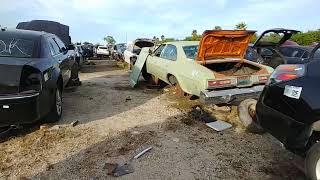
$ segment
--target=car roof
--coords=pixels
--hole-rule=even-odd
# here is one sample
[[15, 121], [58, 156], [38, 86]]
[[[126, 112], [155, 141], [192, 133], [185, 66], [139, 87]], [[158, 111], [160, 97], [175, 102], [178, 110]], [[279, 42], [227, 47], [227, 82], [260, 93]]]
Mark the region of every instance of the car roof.
[[163, 43], [165, 44], [170, 44], [178, 46], [186, 46], [199, 45], [199, 42], [201, 41], [174, 41], [170, 42]]
[[24, 30], [16, 29], [2, 29], [0, 32], [0, 34], [4, 34], [9, 36], [13, 36], [19, 38], [28, 39], [32, 39], [36, 40], [40, 38], [41, 36], [48, 35], [53, 35], [53, 34], [41, 31]]

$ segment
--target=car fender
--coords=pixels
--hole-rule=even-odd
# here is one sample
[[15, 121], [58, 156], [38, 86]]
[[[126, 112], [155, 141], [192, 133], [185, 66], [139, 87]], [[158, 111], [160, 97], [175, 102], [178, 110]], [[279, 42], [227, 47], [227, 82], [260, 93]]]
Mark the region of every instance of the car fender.
[[198, 96], [199, 96], [201, 91], [206, 89], [206, 80], [214, 78], [214, 75], [211, 70], [191, 60], [186, 60], [186, 62], [183, 62], [184, 66], [183, 70], [177, 73], [170, 73], [173, 75], [177, 78], [178, 81], [180, 86], [184, 92]]

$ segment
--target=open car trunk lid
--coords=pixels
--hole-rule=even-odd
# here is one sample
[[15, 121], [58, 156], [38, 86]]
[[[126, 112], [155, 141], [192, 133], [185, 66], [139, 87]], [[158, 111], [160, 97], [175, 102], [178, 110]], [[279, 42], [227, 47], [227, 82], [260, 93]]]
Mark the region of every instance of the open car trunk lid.
[[208, 30], [203, 33], [203, 35], [198, 49], [197, 58], [195, 58], [203, 64], [206, 64], [206, 61], [209, 60], [229, 58], [234, 58], [243, 59], [244, 55], [252, 37], [256, 31], [233, 30]]

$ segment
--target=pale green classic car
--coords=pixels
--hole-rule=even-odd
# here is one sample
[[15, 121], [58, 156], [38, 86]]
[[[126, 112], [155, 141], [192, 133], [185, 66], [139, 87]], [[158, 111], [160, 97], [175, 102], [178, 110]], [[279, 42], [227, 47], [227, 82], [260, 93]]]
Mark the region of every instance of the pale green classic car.
[[140, 54], [131, 74], [130, 83], [133, 87], [136, 86], [138, 80], [141, 72], [145, 80], [149, 81], [151, 78], [155, 80], [159, 79], [168, 84], [176, 86], [181, 89], [184, 93], [199, 96], [201, 101], [205, 103], [213, 103], [217, 104], [224, 103], [228, 103], [236, 99], [253, 98], [257, 98], [259, 94], [263, 89], [264, 85], [273, 71], [271, 67], [266, 66], [243, 59], [245, 53], [248, 45], [255, 31], [225, 30], [214, 30], [210, 31], [205, 31], [201, 41], [184, 41], [170, 42], [162, 44], [152, 52], [147, 48], [142, 49]]

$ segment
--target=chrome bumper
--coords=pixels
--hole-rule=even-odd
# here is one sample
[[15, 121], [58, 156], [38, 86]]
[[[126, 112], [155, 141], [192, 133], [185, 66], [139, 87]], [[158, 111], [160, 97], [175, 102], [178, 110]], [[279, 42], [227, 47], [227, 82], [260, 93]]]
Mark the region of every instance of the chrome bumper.
[[200, 100], [202, 103], [209, 104], [218, 104], [229, 103], [235, 101], [242, 101], [242, 100], [250, 98], [257, 99], [264, 88], [264, 85], [257, 85], [259, 86], [255, 86], [248, 88], [236, 88], [224, 90], [206, 90], [201, 92], [200, 95]]

